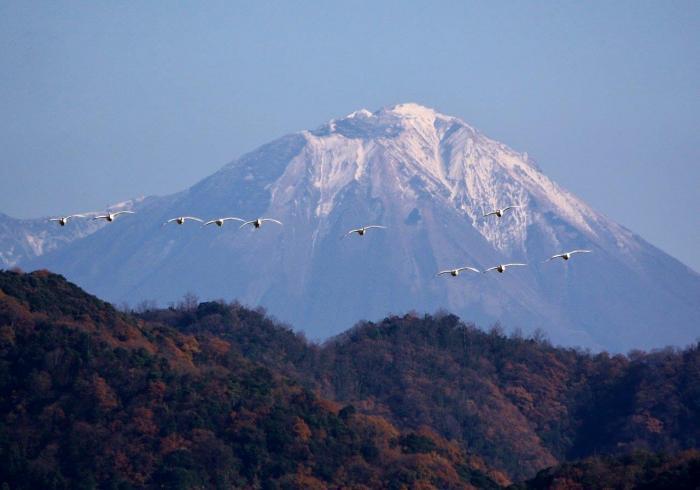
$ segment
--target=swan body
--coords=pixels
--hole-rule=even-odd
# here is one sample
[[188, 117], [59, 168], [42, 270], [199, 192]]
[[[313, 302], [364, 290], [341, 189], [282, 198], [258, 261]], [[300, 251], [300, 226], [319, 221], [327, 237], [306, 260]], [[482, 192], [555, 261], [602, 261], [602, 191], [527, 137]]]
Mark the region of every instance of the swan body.
[[103, 219], [107, 221], [108, 222], [113, 222], [116, 217], [123, 214], [135, 214], [135, 212], [131, 211], [118, 211], [111, 213], [109, 212], [103, 215], [99, 215], [94, 217], [93, 220]]
[[460, 268], [444, 270], [437, 273], [436, 276], [447, 274], [451, 275], [453, 277], [457, 277], [460, 273], [461, 271], [466, 270], [472, 271], [477, 273], [482, 272], [477, 269], [472, 267], [466, 266]]
[[559, 258], [563, 259], [564, 261], [568, 261], [574, 254], [581, 253], [589, 253], [593, 252], [590, 250], [579, 249], [575, 250], [572, 250], [572, 251], [554, 255], [544, 262], [548, 262], [554, 259]]
[[231, 220], [239, 221], [242, 222], [246, 222], [243, 219], [235, 217], [222, 217], [224, 218], [219, 218], [212, 220], [208, 221], [203, 225], [205, 226], [213, 224], [215, 224], [219, 227], [222, 227], [225, 222]]
[[87, 216], [80, 214], [73, 214], [75, 215], [70, 215], [56, 218], [52, 218], [48, 220], [57, 222], [61, 226], [65, 226], [68, 222], [71, 219], [77, 217], [85, 218]]
[[489, 271], [495, 270], [500, 273], [501, 273], [505, 272], [507, 268], [517, 266], [525, 266], [528, 264], [520, 263], [511, 263], [507, 264], [500, 264], [496, 266], [487, 269], [483, 272], [485, 273]]

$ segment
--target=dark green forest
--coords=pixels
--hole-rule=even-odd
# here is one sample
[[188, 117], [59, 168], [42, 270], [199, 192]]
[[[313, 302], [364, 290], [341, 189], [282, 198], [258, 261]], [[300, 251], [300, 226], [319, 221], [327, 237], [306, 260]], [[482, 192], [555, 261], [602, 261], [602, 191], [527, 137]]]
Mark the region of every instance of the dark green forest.
[[323, 344], [316, 344], [257, 310], [222, 301], [198, 303], [192, 296], [165, 310], [142, 306], [131, 312], [119, 311], [54, 274], [42, 270], [30, 274], [0, 271], [0, 486], [13, 488], [500, 488], [516, 482], [517, 488], [594, 488], [661, 488], [695, 488], [698, 482], [700, 427], [700, 351], [697, 344], [684, 348], [614, 355], [554, 347], [541, 335], [529, 338], [494, 327], [488, 333], [449, 314], [394, 316], [377, 323], [363, 322]]

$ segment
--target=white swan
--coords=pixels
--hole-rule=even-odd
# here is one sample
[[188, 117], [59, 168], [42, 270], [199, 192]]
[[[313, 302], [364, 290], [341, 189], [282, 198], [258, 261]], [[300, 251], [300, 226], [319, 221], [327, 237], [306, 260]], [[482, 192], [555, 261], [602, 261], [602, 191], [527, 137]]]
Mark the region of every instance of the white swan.
[[226, 217], [222, 218], [218, 218], [213, 220], [208, 221], [203, 225], [205, 226], [213, 224], [215, 224], [219, 227], [223, 226], [223, 224], [227, 221], [231, 220], [235, 220], [241, 222], [246, 222], [243, 219], [235, 217]]
[[512, 209], [520, 208], [523, 206], [519, 205], [513, 205], [503, 208], [494, 210], [484, 215], [483, 218], [485, 218], [491, 215], [495, 215], [499, 218], [501, 218], [505, 212]]
[[60, 226], [65, 226], [70, 219], [78, 217], [83, 218], [87, 217], [86, 216], [81, 214], [72, 214], [74, 215], [63, 216], [65, 217], [52, 218], [48, 220], [58, 222]]
[[507, 268], [517, 266], [525, 266], [528, 264], [520, 263], [511, 263], [507, 264], [500, 264], [494, 267], [489, 268], [484, 271], [484, 273], [489, 272], [487, 271], [495, 270], [500, 273], [503, 273]]
[[449, 274], [454, 277], [458, 276], [459, 275], [461, 271], [466, 270], [472, 271], [478, 273], [482, 272], [475, 268], [467, 266], [466, 266], [458, 268], [440, 271], [435, 275], [438, 276], [445, 274]]
[[590, 250], [579, 249], [555, 255], [554, 255], [544, 262], [548, 262], [552, 260], [557, 258], [561, 258], [566, 261], [570, 259], [572, 255], [579, 253], [589, 253], [593, 252]]
[[275, 219], [267, 218], [260, 218], [253, 220], [244, 222], [239, 228], [242, 228], [249, 224], [252, 225], [255, 229], [259, 229], [265, 221], [266, 222], [273, 222], [282, 225], [283, 223]]
[[99, 215], [94, 217], [93, 220], [104, 219], [108, 222], [112, 222], [118, 216], [124, 214], [135, 214], [135, 212], [131, 211], [119, 211], [115, 212], [112, 212], [114, 213], [109, 212], [103, 215]]
[[179, 225], [183, 224], [188, 220], [196, 221], [201, 223], [203, 220], [199, 218], [190, 216], [181, 216], [179, 217], [173, 218], [166, 221], [162, 226], [164, 226], [170, 223], [174, 222]]
[[351, 234], [356, 233], [360, 236], [364, 236], [367, 230], [374, 228], [381, 229], [386, 229], [386, 226], [378, 225], [367, 225], [369, 226], [365, 226], [355, 229], [353, 229], [347, 232], [343, 237], [346, 237]]

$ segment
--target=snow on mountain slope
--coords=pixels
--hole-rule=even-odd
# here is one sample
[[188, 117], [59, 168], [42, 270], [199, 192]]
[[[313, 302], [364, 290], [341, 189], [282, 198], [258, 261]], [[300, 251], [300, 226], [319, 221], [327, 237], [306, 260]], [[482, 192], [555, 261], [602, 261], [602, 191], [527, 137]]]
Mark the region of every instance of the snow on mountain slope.
[[[49, 222], [49, 218], [19, 219], [0, 213], [0, 268], [10, 268], [17, 265], [61, 248], [76, 240], [83, 238], [102, 228], [106, 223], [102, 221], [95, 221], [91, 219], [72, 219], [67, 226], [62, 227], [54, 222]], [[111, 206], [109, 210], [131, 209], [142, 200], [128, 200]], [[81, 213], [89, 217], [97, 214], [96, 212]]]
[[[489, 138], [462, 121], [416, 104], [401, 104], [372, 113], [363, 109], [316, 129], [286, 136], [245, 155], [182, 193], [143, 202], [137, 219], [123, 220], [28, 264], [52, 268], [93, 292], [114, 301], [153, 299], [171, 302], [189, 290], [205, 297], [236, 299], [268, 307], [272, 313], [321, 339], [333, 335], [362, 318], [377, 318], [391, 312], [445, 308], [484, 325], [498, 320], [508, 327], [545, 328], [555, 342], [616, 350], [686, 343], [695, 340], [700, 330], [700, 275], [597, 212], [545, 176], [527, 156]], [[160, 228], [162, 221], [184, 213], [208, 218], [231, 215], [245, 217], [270, 216], [283, 220], [284, 226], [269, 225], [255, 231], [227, 223], [223, 228], [189, 226]], [[467, 274], [454, 278], [434, 278], [437, 269], [467, 265], [483, 268], [511, 261], [529, 262], [529, 267], [500, 274]], [[568, 262], [541, 263], [552, 254], [573, 248], [590, 248], [595, 252]], [[383, 224], [390, 228], [339, 240], [346, 230], [364, 224]], [[488, 211], [511, 204], [524, 206], [498, 219], [481, 217]]]

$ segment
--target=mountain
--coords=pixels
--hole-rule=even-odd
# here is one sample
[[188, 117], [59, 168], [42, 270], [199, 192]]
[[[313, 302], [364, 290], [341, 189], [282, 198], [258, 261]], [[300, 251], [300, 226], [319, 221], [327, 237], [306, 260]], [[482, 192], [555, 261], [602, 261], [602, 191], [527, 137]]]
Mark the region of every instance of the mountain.
[[0, 486], [12, 488], [391, 488], [497, 488], [519, 480], [515, 488], [688, 488], [700, 469], [697, 447], [700, 437], [700, 347], [612, 356], [553, 347], [545, 340], [505, 335], [497, 328], [485, 333], [461, 322], [454, 315], [389, 317], [378, 323], [362, 323], [324, 344], [315, 344], [258, 311], [234, 303], [185, 301], [166, 309], [145, 309], [137, 314], [120, 312], [57, 275], [42, 271], [26, 274], [0, 271], [0, 462]]
[[[247, 304], [266, 306], [275, 316], [299, 326], [313, 338], [328, 338], [362, 318], [380, 318], [391, 312], [448, 310], [481, 324], [497, 322], [530, 332], [542, 327], [556, 343], [619, 351], [665, 345], [686, 345], [697, 337], [700, 314], [700, 275], [596, 211], [546, 177], [529, 157], [489, 138], [461, 120], [416, 104], [401, 104], [374, 112], [361, 110], [312, 130], [284, 136], [247, 154], [188, 189], [169, 196], [147, 199], [136, 207], [139, 215], [126, 217], [82, 239], [40, 257], [19, 264], [26, 268], [51, 268], [109, 301], [136, 303], [146, 298], [168, 303], [191, 291], [205, 298], [237, 298]], [[224, 227], [160, 226], [166, 219], [185, 214], [211, 218], [219, 216], [274, 217], [284, 221], [284, 227], [270, 224], [255, 232], [229, 223]], [[465, 274], [457, 278], [434, 278], [438, 269], [467, 265], [484, 268], [505, 262], [527, 262], [530, 266], [498, 274]], [[594, 252], [566, 262], [541, 263], [551, 254], [574, 248], [588, 248]], [[389, 228], [339, 240], [348, 229], [373, 222]], [[524, 207], [500, 218], [481, 218], [486, 211], [516, 203]]]

